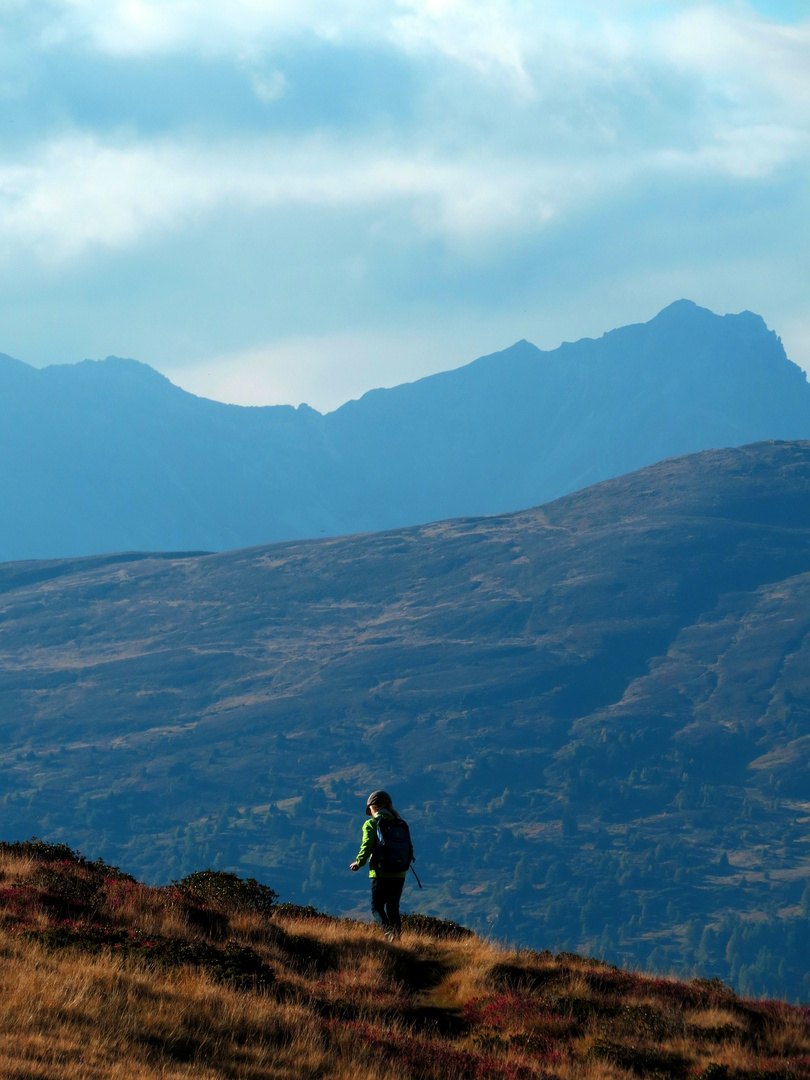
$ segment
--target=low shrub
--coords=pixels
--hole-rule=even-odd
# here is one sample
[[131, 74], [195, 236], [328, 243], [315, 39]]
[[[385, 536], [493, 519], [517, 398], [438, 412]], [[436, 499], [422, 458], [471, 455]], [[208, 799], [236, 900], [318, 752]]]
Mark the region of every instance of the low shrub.
[[553, 1011], [570, 1019], [573, 1024], [582, 1025], [594, 1018], [613, 1018], [620, 1012], [620, 1007], [614, 1000], [606, 999], [593, 999], [565, 993], [546, 995], [546, 1000]]
[[560, 1056], [556, 1048], [559, 1039], [570, 1035], [570, 1025], [568, 1019], [553, 1012], [546, 1002], [529, 994], [513, 992], [507, 994], [474, 998], [464, 1006], [464, 1020], [475, 1029], [472, 1035], [473, 1042], [483, 1052], [518, 1050], [548, 1062], [556, 1061]]
[[460, 939], [475, 936], [473, 931], [453, 921], [418, 913], [402, 913], [402, 930], [412, 931], [418, 934], [446, 939]]
[[627, 1004], [620, 1007], [616, 1023], [625, 1032], [660, 1041], [681, 1036], [686, 1030], [681, 1014], [669, 1009], [661, 1009], [645, 1004]]
[[38, 866], [29, 877], [28, 883], [48, 896], [74, 908], [84, 909], [91, 907], [96, 903], [104, 884], [103, 879], [96, 875], [77, 873], [77, 863], [46, 864]]
[[700, 978], [695, 978], [691, 980], [690, 985], [702, 991], [712, 998], [737, 999], [737, 995], [734, 990], [725, 984], [717, 976], [710, 979]]
[[57, 863], [63, 865], [71, 864], [82, 867], [102, 878], [130, 881], [136, 880], [131, 875], [105, 862], [102, 858], [91, 860], [76, 850], [63, 843], [54, 843], [42, 840], [35, 836], [28, 840], [9, 842], [0, 840], [0, 853], [17, 857], [34, 859], [44, 863]]
[[607, 967], [603, 970], [591, 971], [586, 971], [584, 975], [590, 988], [600, 994], [627, 994], [641, 990], [644, 986], [644, 978], [636, 974], [613, 967]]
[[275, 906], [279, 896], [274, 890], [252, 878], [242, 879], [233, 873], [209, 869], [189, 875], [181, 880], [172, 883], [183, 898], [195, 903], [207, 904], [232, 911], [254, 911], [264, 915], [270, 914]]
[[35, 836], [26, 841], [0, 842], [0, 853], [22, 858], [28, 858], [51, 862], [72, 862], [82, 864], [86, 862], [86, 858], [63, 843], [53, 843], [41, 840]]
[[555, 1015], [547, 1003], [531, 995], [515, 993], [502, 994], [504, 995], [478, 997], [471, 1000], [464, 1006], [464, 1017], [467, 1022], [479, 1026], [487, 1027], [509, 1032], [522, 1031], [536, 1026], [550, 1016]]
[[282, 902], [282, 903], [274, 905], [272, 913], [275, 916], [280, 915], [300, 919], [309, 919], [332, 920], [332, 916], [320, 911], [311, 905], [300, 905], [289, 902]]
[[13, 884], [0, 886], [0, 916], [6, 921], [19, 924], [29, 923], [42, 910], [39, 891], [30, 885]]

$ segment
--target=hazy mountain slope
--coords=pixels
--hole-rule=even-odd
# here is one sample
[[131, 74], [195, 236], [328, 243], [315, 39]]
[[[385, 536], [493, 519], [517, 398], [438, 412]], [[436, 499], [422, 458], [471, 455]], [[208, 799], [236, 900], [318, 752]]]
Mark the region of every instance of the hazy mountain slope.
[[128, 865], [153, 881], [208, 864], [253, 872], [287, 895], [346, 912], [365, 902], [365, 886], [345, 869], [356, 849], [364, 795], [389, 784], [413, 822], [426, 889], [418, 905], [529, 944], [582, 949], [656, 968], [699, 964], [750, 989], [810, 996], [803, 956], [810, 896], [807, 769], [810, 732], [810, 443], [771, 443], [674, 459], [521, 514], [199, 557], [117, 557], [0, 567], [0, 726], [5, 767], [0, 774], [6, 835], [58, 837]]
[[324, 418], [329, 437], [360, 476], [368, 476], [368, 447], [375, 447], [373, 484], [375, 517], [364, 522], [370, 528], [398, 525], [449, 517], [522, 509], [675, 455], [773, 438], [794, 439], [810, 437], [810, 391], [804, 373], [786, 358], [780, 342], [757, 315], [717, 316], [685, 300], [668, 307], [647, 324], [630, 326], [545, 353], [525, 341], [465, 367], [390, 390], [372, 392]]
[[318, 508], [323, 469], [319, 457], [318, 435], [311, 425], [322, 418], [310, 410], [289, 408], [245, 409], [193, 397], [145, 365], [122, 358], [37, 369], [0, 357], [0, 500], [2, 504], [0, 551], [5, 558], [142, 549], [216, 548], [242, 545], [247, 538], [308, 534], [323, 527], [324, 513]]
[[787, 359], [778, 339], [755, 314], [719, 317], [682, 300], [648, 322], [544, 353], [525, 342], [459, 369], [390, 390], [375, 391], [325, 417], [307, 407], [242, 408], [200, 399], [184, 392], [144, 365], [119, 359], [37, 369], [0, 356], [0, 559], [67, 556], [123, 550], [224, 550], [278, 540], [371, 531], [452, 517], [521, 509], [676, 454], [770, 438], [810, 438], [810, 389], [801, 370]]

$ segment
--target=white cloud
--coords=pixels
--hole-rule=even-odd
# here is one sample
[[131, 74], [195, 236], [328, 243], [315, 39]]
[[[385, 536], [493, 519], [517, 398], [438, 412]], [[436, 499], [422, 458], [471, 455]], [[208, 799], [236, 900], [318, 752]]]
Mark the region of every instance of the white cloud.
[[662, 173], [717, 175], [744, 180], [767, 178], [782, 166], [801, 158], [806, 158], [810, 149], [810, 134], [791, 128], [774, 125], [751, 125], [734, 129], [718, 130], [710, 141], [696, 150], [665, 150], [654, 156]]
[[443, 151], [430, 145], [429, 138], [397, 147], [335, 136], [248, 137], [224, 141], [103, 139], [90, 135], [70, 135], [36, 147], [22, 160], [0, 161], [0, 248], [13, 255], [15, 242], [35, 252], [42, 261], [54, 263], [74, 258], [91, 247], [126, 248], [157, 230], [182, 229], [229, 205], [253, 213], [291, 205], [336, 211], [365, 208], [384, 231], [386, 207], [408, 213], [418, 232], [462, 247], [487, 246], [577, 212], [629, 185], [665, 176], [721, 176], [737, 179], [763, 178], [789, 161], [808, 157], [808, 135], [772, 123], [719, 130], [694, 147], [637, 148], [631, 152], [595, 146], [543, 154], [543, 148]]
[[[655, 202], [682, 189], [697, 196], [666, 204], [689, 206], [695, 235], [729, 249], [760, 227], [754, 260], [721, 301], [733, 308], [743, 277], [759, 274], [760, 251], [778, 246], [778, 230], [798, 233], [787, 217], [797, 214], [786, 196], [782, 215], [759, 225], [741, 214], [738, 230], [704, 202], [699, 183], [712, 180], [712, 197], [756, 180], [758, 205], [768, 202], [784, 169], [810, 158], [810, 23], [783, 25], [757, 14], [745, 2], [656, 4], [654, 0], [41, 0], [36, 9], [51, 12], [42, 44], [46, 58], [28, 66], [23, 52], [18, 69], [47, 70], [48, 50], [60, 53], [44, 110], [49, 137], [0, 147], [0, 263], [24, 266], [30, 252], [40, 263], [72, 268], [81, 282], [81, 256], [95, 248], [124, 253], [144, 241], [167, 236], [165, 250], [184, 248], [187, 236], [217, 265], [218, 247], [209, 238], [230, 228], [227, 212], [255, 215], [256, 234], [290, 236], [266, 224], [312, 208], [312, 237], [272, 254], [307, 279], [300, 260], [330, 258], [332, 278], [357, 283], [356, 296], [389, 312], [407, 310], [408, 298], [373, 293], [366, 278], [390, 258], [432, 288], [432, 249], [424, 240], [438, 239], [436, 282], [469, 308], [512, 302], [486, 296], [491, 282], [504, 297], [512, 273], [518, 292], [532, 272], [509, 260], [545, 257], [537, 237], [551, 234], [553, 251], [576, 265], [567, 287], [589, 309], [588, 287], [604, 291], [598, 233], [630, 235], [644, 218], [651, 249], [638, 255], [646, 278], [655, 262], [675, 259], [672, 277], [654, 293], [660, 305], [688, 291], [687, 260], [705, 261], [707, 253], [681, 252], [684, 232]], [[265, 386], [271, 352], [273, 379], [287, 379], [299, 354], [301, 367], [320, 385], [351, 353], [396, 355], [396, 340], [287, 338], [283, 344], [214, 362], [212, 379], [232, 364], [244, 364], [239, 401]], [[203, 93], [198, 112], [179, 107], [175, 132], [159, 101], [142, 123], [127, 96], [137, 94], [137, 79], [174, 72], [175, 55], [183, 54], [181, 79], [191, 73], [203, 86], [211, 73], [227, 89], [207, 125], [210, 102]], [[152, 56], [154, 63], [120, 65], [129, 82], [97, 111], [80, 101], [83, 129], [59, 127], [68, 110], [60, 94], [92, 80], [95, 51], [113, 59]], [[356, 100], [330, 110], [330, 92], [360, 98], [380, 85], [387, 92], [385, 61], [396, 51], [392, 105], [382, 92], [380, 113], [384, 119], [354, 121]], [[360, 66], [368, 63], [368, 83], [346, 79], [344, 57], [322, 76], [298, 50], [326, 40]], [[238, 342], [272, 339], [273, 334], [328, 325], [319, 299], [281, 329], [250, 330]], [[199, 304], [227, 310], [238, 285], [227, 267]], [[253, 215], [239, 256], [259, 273], [268, 259], [264, 238], [251, 251]], [[307, 395], [290, 380], [261, 394], [259, 400], [294, 400]], [[639, 284], [621, 279], [629, 311]], [[270, 110], [257, 110], [243, 92], [245, 84]], [[97, 65], [104, 78], [116, 78], [116, 63]], [[571, 337], [588, 320], [570, 315]], [[351, 252], [341, 252], [351, 219]], [[158, 113], [162, 136], [148, 131]], [[621, 310], [619, 285], [610, 307]], [[228, 348], [225, 332], [212, 349]]]
[[587, 194], [587, 183], [576, 185], [564, 170], [523, 162], [488, 162], [471, 155], [446, 160], [427, 152], [405, 153], [314, 138], [231, 141], [217, 144], [165, 141], [110, 144], [89, 136], [72, 136], [41, 147], [24, 163], [0, 164], [0, 245], [8, 248], [15, 240], [35, 250], [43, 261], [56, 262], [77, 256], [90, 246], [126, 247], [154, 229], [181, 228], [227, 203], [252, 211], [292, 204], [338, 210], [353, 207], [409, 206], [415, 224], [425, 233], [463, 241], [544, 224], [578, 194]]
[[142, 55], [146, 53], [197, 50], [208, 55], [249, 55], [282, 36], [294, 36], [305, 33], [331, 40], [352, 36], [365, 36], [383, 21], [387, 3], [370, 0], [231, 0], [226, 4], [202, 0], [58, 0], [61, 12], [53, 27], [60, 39], [81, 38], [99, 50], [115, 55]]
[[[454, 144], [455, 113], [472, 93], [472, 112], [491, 107], [491, 91], [462, 84], [449, 94], [452, 70], [426, 92], [432, 103], [411, 129], [366, 142], [346, 131], [324, 136], [305, 131], [282, 138], [249, 133], [231, 141], [167, 136], [159, 140], [76, 132], [0, 157], [0, 248], [8, 259], [20, 243], [49, 263], [72, 259], [90, 247], [125, 248], [157, 230], [185, 228], [228, 204], [253, 211], [293, 205], [334, 209], [365, 207], [377, 215], [387, 206], [405, 207], [419, 232], [465, 245], [485, 244], [542, 227], [638, 181], [670, 174], [761, 180], [790, 162], [807, 161], [810, 124], [810, 24], [779, 26], [742, 5], [690, 4], [673, 14], [634, 19], [634, 4], [569, 6], [521, 0], [234, 0], [225, 6], [196, 0], [54, 0], [62, 14], [51, 25], [63, 35], [81, 33], [98, 48], [114, 53], [180, 49], [231, 50], [240, 66], [251, 72], [251, 54], [284, 34], [312, 33], [337, 40], [377, 40], [409, 52], [430, 50], [517, 91], [513, 108], [498, 99], [499, 114], [479, 141], [469, 130]], [[247, 75], [262, 101], [277, 101], [288, 91], [286, 75], [270, 66], [268, 74]], [[662, 124], [634, 128], [633, 110], [639, 103]], [[675, 78], [692, 80], [685, 88], [668, 85]], [[668, 128], [667, 118], [675, 114], [681, 124]]]
[[[421, 111], [413, 121], [421, 135], [414, 147], [435, 171], [449, 156], [431, 145], [477, 137], [459, 121], [471, 113], [483, 118], [491, 110], [502, 110], [501, 132], [493, 116], [486, 133], [488, 155], [506, 170], [514, 150], [503, 151], [509, 139], [520, 140], [540, 171], [569, 162], [569, 177], [580, 173], [583, 160], [601, 169], [600, 154], [611, 145], [637, 156], [658, 153], [658, 167], [692, 165], [738, 177], [758, 177], [806, 153], [804, 134], [810, 127], [810, 22], [787, 26], [766, 18], [744, 3], [685, 2], [677, 6], [594, 0], [407, 0], [230, 0], [226, 5], [204, 0], [49, 0], [54, 14], [49, 28], [51, 46], [67, 48], [77, 40], [113, 56], [192, 52], [228, 58], [245, 71], [258, 99], [270, 103], [287, 95], [287, 77], [271, 65], [274, 49], [298, 47], [304, 39], [323, 39], [342, 46], [394, 49], [409, 57], [428, 55], [439, 62], [420, 89]], [[493, 200], [482, 181], [462, 182], [458, 199], [420, 208], [420, 220], [445, 222], [443, 227], [463, 233], [474, 222], [493, 217]], [[547, 219], [557, 200], [533, 195], [522, 203], [530, 223]], [[514, 192], [507, 192], [501, 217], [510, 218], [506, 203], [516, 206]], [[492, 104], [493, 88], [514, 96]], [[473, 83], [456, 78], [461, 69], [473, 73]]]
[[254, 75], [251, 80], [254, 91], [259, 100], [268, 103], [278, 100], [283, 97], [288, 88], [287, 80], [281, 71], [275, 70], [267, 74]]
[[776, 74], [786, 54], [793, 52], [799, 65], [808, 27], [777, 25], [742, 4], [685, 2], [673, 16], [665, 5], [597, 0], [426, 0], [230, 0], [227, 5], [204, 0], [52, 0], [51, 41], [63, 43], [77, 37], [101, 51], [116, 55], [141, 55], [152, 52], [191, 51], [240, 57], [276, 47], [283, 40], [315, 37], [346, 45], [355, 42], [389, 44], [407, 51], [433, 50], [483, 71], [507, 70], [524, 89], [543, 71], [529, 72], [538, 59], [555, 70], [567, 62], [580, 71], [609, 66], [655, 53], [700, 68], [713, 60], [735, 60], [745, 72], [751, 56], [772, 58]]
[[[706, 144], [738, 127], [806, 128], [810, 122], [810, 21], [789, 26], [768, 19], [743, 2], [685, 2], [677, 6], [594, 0], [429, 0], [230, 0], [227, 5], [204, 0], [52, 0], [55, 13], [50, 27], [52, 44], [67, 46], [78, 38], [94, 49], [117, 56], [185, 52], [226, 57], [243, 66], [308, 40], [327, 40], [338, 46], [394, 49], [406, 56], [438, 56], [446, 68], [427, 90], [428, 111], [423, 121], [437, 123], [442, 106], [459, 107], [452, 86], [455, 66], [471, 70], [481, 79], [480, 104], [485, 106], [486, 84], [496, 83], [515, 92], [515, 110], [539, 102], [559, 111], [558, 121], [611, 137], [611, 114], [620, 118], [633, 101], [658, 105], [664, 131], [668, 109], [692, 116], [695, 134], [703, 123]], [[254, 90], [262, 100], [277, 100], [287, 89], [285, 77], [278, 71], [254, 81]], [[529, 112], [523, 118], [529, 126], [534, 118]]]
[[88, 245], [120, 246], [136, 242], [147, 229], [180, 223], [211, 202], [215, 191], [211, 178], [193, 168], [190, 160], [178, 170], [176, 148], [145, 145], [121, 148], [104, 144], [89, 135], [60, 139], [37, 150], [27, 162], [0, 165], [0, 235], [7, 249], [16, 241], [34, 250], [44, 262], [57, 262], [81, 253]]
[[778, 330], [783, 342], [788, 357], [810, 375], [810, 318], [803, 310], [802, 313], [785, 319], [780, 323]]
[[475, 342], [465, 340], [463, 335], [423, 334], [411, 331], [403, 333], [366, 330], [322, 335], [304, 335], [273, 341], [242, 351], [215, 356], [205, 360], [164, 367], [164, 372], [174, 383], [195, 394], [232, 404], [299, 403], [303, 401], [323, 412], [330, 411], [374, 386], [391, 386], [469, 362], [481, 351], [481, 334]]
[[677, 14], [656, 32], [657, 47], [663, 57], [678, 68], [698, 74], [712, 86], [736, 103], [768, 107], [775, 101], [807, 107], [810, 103], [810, 21], [794, 25], [778, 24], [741, 5], [729, 7], [703, 4]]
[[469, 65], [485, 76], [507, 74], [520, 94], [532, 98], [535, 92], [533, 82], [525, 63], [525, 53], [537, 36], [537, 7], [530, 9], [524, 6], [514, 8], [509, 4], [484, 0], [410, 0], [399, 5], [404, 11], [392, 18], [387, 35], [400, 48], [413, 52], [434, 50], [456, 61]]

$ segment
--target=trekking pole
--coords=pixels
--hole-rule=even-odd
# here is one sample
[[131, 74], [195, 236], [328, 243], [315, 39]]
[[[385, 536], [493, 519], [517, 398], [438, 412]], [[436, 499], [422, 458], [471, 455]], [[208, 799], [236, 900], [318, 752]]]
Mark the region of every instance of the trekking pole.
[[422, 884], [419, 878], [414, 869], [412, 864], [411, 863], [410, 868], [416, 879], [419, 887], [421, 889], [423, 888]]

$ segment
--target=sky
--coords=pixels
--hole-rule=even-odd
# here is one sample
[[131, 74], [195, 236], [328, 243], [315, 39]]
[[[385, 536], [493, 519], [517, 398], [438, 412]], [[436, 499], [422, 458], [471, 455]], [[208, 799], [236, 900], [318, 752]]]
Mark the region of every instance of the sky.
[[791, 360], [810, 368], [810, 0], [243, 0], [0, 0], [0, 350], [37, 366], [117, 355], [143, 360], [191, 392], [243, 405], [308, 403], [325, 412], [364, 392], [451, 368], [525, 338], [544, 349], [648, 318], [683, 296], [720, 313], [756, 310], [781, 337]]

